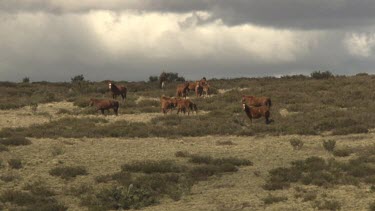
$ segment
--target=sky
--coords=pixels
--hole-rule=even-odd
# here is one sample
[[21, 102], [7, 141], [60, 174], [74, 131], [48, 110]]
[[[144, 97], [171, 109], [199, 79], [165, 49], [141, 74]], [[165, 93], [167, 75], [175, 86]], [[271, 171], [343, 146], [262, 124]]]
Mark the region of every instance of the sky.
[[202, 78], [220, 78], [277, 76], [297, 74], [307, 74], [319, 70], [323, 71], [328, 70], [336, 74], [375, 73], [375, 0], [195, 0], [21, 0], [0, 0], [0, 81], [20, 81], [25, 77], [29, 77], [31, 81], [69, 81], [72, 77], [82, 74], [89, 81], [115, 80], [138, 81], [147, 80], [152, 75], [159, 75], [162, 71], [175, 72], [189, 80], [194, 80]]

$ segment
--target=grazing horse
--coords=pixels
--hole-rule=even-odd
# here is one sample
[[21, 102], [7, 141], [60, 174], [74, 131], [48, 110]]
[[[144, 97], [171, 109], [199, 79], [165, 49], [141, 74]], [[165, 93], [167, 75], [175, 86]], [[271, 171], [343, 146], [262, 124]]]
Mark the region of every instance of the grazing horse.
[[163, 96], [160, 98], [161, 108], [162, 113], [166, 114], [167, 112], [172, 110], [175, 107], [176, 103], [176, 98], [172, 98], [164, 96]]
[[271, 99], [268, 97], [258, 97], [246, 95], [244, 95], [243, 94], [241, 103], [246, 103], [250, 106], [254, 106], [258, 107], [259, 106], [266, 106], [271, 107], [272, 103], [271, 104]]
[[186, 98], [189, 85], [189, 84], [187, 81], [186, 83], [177, 85], [176, 92], [176, 96], [178, 97], [182, 97]]
[[178, 114], [180, 113], [178, 112], [183, 112], [185, 114], [187, 110], [189, 116], [190, 112], [191, 111], [195, 111], [196, 115], [198, 111], [196, 104], [191, 101], [188, 99], [177, 99], [175, 102], [175, 106], [178, 108], [177, 113]]
[[97, 109], [96, 111], [101, 110], [101, 112], [104, 116], [104, 110], [108, 110], [109, 113], [109, 109], [113, 109], [116, 115], [118, 115], [119, 102], [114, 100], [100, 99], [95, 99], [91, 98], [90, 101], [89, 105], [91, 106], [95, 105]]
[[113, 82], [109, 81], [108, 87], [109, 85], [109, 90], [111, 91], [113, 99], [116, 99], [118, 95], [121, 95], [123, 102], [126, 98], [127, 92], [127, 88], [124, 86], [119, 86], [114, 84]]
[[249, 118], [251, 123], [253, 118], [256, 119], [263, 117], [265, 117], [266, 123], [267, 124], [269, 124], [270, 111], [268, 106], [254, 107], [249, 106], [244, 103], [242, 104], [243, 108], [243, 109]]

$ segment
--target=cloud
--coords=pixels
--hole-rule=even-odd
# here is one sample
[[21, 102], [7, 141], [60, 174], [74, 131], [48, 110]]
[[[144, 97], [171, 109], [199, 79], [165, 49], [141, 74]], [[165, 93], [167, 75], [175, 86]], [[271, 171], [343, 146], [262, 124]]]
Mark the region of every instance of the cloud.
[[217, 20], [222, 20], [225, 24], [230, 25], [253, 24], [272, 27], [283, 28], [318, 29], [356, 28], [373, 24], [375, 17], [375, 1], [371, 0], [316, 0], [312, 1], [300, 0], [236, 0], [190, 0], [188, 1], [182, 0], [86, 0], [74, 1], [76, 0], [2, 0], [0, 3], [0, 10], [7, 12], [32, 12], [39, 11], [57, 14], [72, 13], [84, 13], [95, 10], [102, 10], [119, 11], [130, 10], [151, 12], [182, 13], [186, 13], [196, 11], [204, 11], [212, 14], [212, 21]]
[[357, 33], [351, 33], [349, 36], [348, 34], [344, 42], [347, 48], [350, 53], [351, 54], [358, 57], [364, 57], [366, 58], [374, 55], [375, 45], [375, 33], [366, 34], [366, 33], [359, 34]]
[[[278, 2], [269, 0], [257, 1], [246, 1], [234, 0], [230, 1], [212, 0], [195, 1], [159, 0], [108, 1], [88, 0], [77, 1], [17, 0], [2, 0], [0, 4], [0, 35], [3, 39], [0, 43], [0, 80], [11, 80], [16, 81], [28, 75], [32, 80], [69, 81], [74, 75], [83, 74], [88, 80], [147, 80], [150, 75], [158, 75], [163, 70], [177, 72], [189, 79], [197, 79], [203, 77], [228, 77], [281, 75], [293, 73], [309, 73], [315, 70], [330, 70], [336, 73], [374, 72], [375, 27], [364, 20], [372, 19], [372, 14], [367, 14], [367, 10], [356, 11], [367, 5], [371, 9], [371, 1], [362, 1], [348, 9], [348, 5], [354, 4], [344, 0], [320, 1], [307, 1], [287, 0]], [[347, 15], [342, 14], [336, 11], [347, 11]], [[320, 9], [321, 13], [308, 12]]]

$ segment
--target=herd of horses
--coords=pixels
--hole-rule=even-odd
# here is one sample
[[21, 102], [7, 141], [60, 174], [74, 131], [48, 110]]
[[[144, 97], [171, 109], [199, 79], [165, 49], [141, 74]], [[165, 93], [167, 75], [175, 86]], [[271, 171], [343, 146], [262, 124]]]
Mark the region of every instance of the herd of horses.
[[[177, 85], [176, 92], [176, 97], [167, 97], [163, 95], [160, 99], [161, 107], [161, 112], [166, 115], [168, 112], [172, 112], [173, 109], [177, 109], [177, 115], [181, 112], [185, 114], [187, 112], [188, 116], [191, 112], [195, 112], [197, 114], [198, 110], [197, 105], [190, 100], [186, 98], [191, 91], [195, 92], [196, 97], [208, 96], [209, 88], [210, 87], [205, 77], [200, 80], [193, 82], [186, 82], [182, 84]], [[252, 119], [258, 119], [264, 117], [266, 124], [270, 124], [270, 109], [272, 104], [270, 97], [258, 97], [247, 95], [243, 95], [241, 101], [243, 110], [252, 122]], [[108, 82], [108, 87], [112, 95], [112, 99], [90, 99], [90, 106], [95, 106], [97, 111], [100, 110], [103, 115], [105, 110], [109, 111], [112, 108], [117, 116], [120, 103], [116, 100], [117, 96], [121, 96], [123, 101], [125, 101], [127, 94], [127, 87], [115, 84], [111, 81]], [[166, 83], [161, 83], [160, 86], [163, 90]]]

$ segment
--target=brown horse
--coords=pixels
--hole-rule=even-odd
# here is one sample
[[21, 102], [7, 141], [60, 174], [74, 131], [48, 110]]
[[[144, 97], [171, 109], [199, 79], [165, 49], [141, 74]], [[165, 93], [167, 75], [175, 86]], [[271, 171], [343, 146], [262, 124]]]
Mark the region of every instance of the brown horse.
[[162, 113], [166, 114], [167, 112], [172, 110], [175, 107], [176, 103], [176, 98], [172, 98], [164, 96], [163, 96], [160, 98], [161, 108]]
[[159, 85], [160, 89], [164, 89], [165, 87], [165, 83], [166, 85], [167, 79], [168, 79], [167, 74], [166, 72], [162, 72], [159, 77]]
[[198, 82], [200, 81], [195, 81], [197, 82], [189, 82], [188, 91], [195, 91], [195, 90], [197, 83]]
[[253, 107], [249, 106], [244, 103], [242, 104], [243, 108], [243, 109], [249, 118], [251, 123], [252, 123], [252, 119], [258, 119], [265, 116], [266, 124], [268, 124], [270, 123], [269, 119], [270, 115], [270, 111], [268, 106]]
[[266, 106], [271, 107], [272, 103], [271, 104], [271, 99], [268, 97], [258, 97], [246, 95], [244, 95], [243, 94], [241, 103], [246, 103], [250, 106], [256, 106], [254, 107], [262, 106]]
[[195, 92], [197, 97], [202, 96], [203, 92], [205, 92], [207, 97], [208, 93], [209, 87], [209, 85], [205, 77], [203, 77], [200, 81], [196, 81], [196, 83]]
[[113, 109], [116, 115], [118, 115], [119, 102], [114, 100], [100, 99], [95, 99], [91, 98], [90, 101], [89, 105], [91, 106], [95, 105], [97, 109], [96, 111], [101, 110], [101, 112], [104, 116], [104, 110], [108, 110], [109, 113], [109, 109]]
[[182, 97], [186, 98], [189, 85], [189, 84], [187, 81], [186, 83], [177, 85], [176, 92], [176, 96], [178, 97]]
[[198, 111], [196, 104], [191, 101], [188, 99], [177, 99], [175, 102], [175, 106], [178, 108], [177, 113], [178, 114], [180, 113], [178, 112], [183, 112], [185, 114], [187, 110], [189, 116], [190, 112], [191, 111], [195, 111], [196, 115]]
[[113, 99], [116, 99], [118, 95], [121, 95], [123, 102], [126, 98], [127, 92], [127, 88], [124, 86], [119, 86], [114, 84], [113, 82], [109, 81], [108, 86], [109, 86], [109, 90], [111, 91]]

